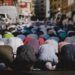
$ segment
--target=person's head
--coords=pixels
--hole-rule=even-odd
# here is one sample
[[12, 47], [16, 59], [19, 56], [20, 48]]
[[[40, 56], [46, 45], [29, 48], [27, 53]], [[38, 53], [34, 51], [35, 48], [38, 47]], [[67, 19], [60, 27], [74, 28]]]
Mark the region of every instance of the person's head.
[[58, 32], [58, 36], [62, 42], [66, 37], [67, 35], [66, 31], [62, 30], [59, 30]]
[[46, 62], [46, 64], [45, 65], [48, 70], [55, 70], [56, 69], [56, 65], [53, 66], [51, 62]]
[[68, 31], [68, 35], [66, 35], [70, 37], [75, 36], [75, 31]]
[[39, 37], [40, 37], [44, 35], [44, 32], [42, 31], [38, 31], [37, 33]]
[[60, 17], [57, 17], [56, 21], [58, 25], [60, 23], [61, 19]]
[[41, 37], [39, 38], [38, 39], [40, 45], [41, 45], [45, 43], [45, 39]]
[[12, 26], [8, 26], [7, 29], [9, 32], [15, 32], [16, 30], [16, 26], [14, 25], [10, 25]]
[[68, 20], [68, 24], [71, 25], [73, 25], [73, 21], [72, 18], [69, 18]]
[[51, 36], [56, 36], [56, 33], [54, 29], [52, 29], [48, 28], [47, 31], [48, 35]]

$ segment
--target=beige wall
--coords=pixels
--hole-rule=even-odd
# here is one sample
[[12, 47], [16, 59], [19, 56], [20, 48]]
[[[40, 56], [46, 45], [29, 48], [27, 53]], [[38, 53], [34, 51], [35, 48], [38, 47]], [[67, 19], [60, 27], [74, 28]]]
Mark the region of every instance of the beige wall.
[[[19, 6], [19, 13], [22, 14], [26, 14], [27, 16], [27, 14], [31, 15], [31, 10], [32, 12], [31, 7], [31, 0], [27, 2], [27, 0], [26, 1], [24, 0], [25, 1], [22, 0], [22, 3], [27, 3], [27, 7], [22, 8]], [[19, 0], [18, 2], [18, 6], [19, 5], [21, 4], [21, 0]]]

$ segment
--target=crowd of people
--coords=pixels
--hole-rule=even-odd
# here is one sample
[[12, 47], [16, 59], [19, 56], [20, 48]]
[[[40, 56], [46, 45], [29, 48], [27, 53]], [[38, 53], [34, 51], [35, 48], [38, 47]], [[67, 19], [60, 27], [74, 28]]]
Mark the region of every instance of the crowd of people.
[[0, 24], [0, 70], [5, 70], [11, 68], [9, 69], [16, 70], [55, 70], [60, 69], [58, 70], [65, 69], [75, 70], [75, 27], [74, 14], [72, 17], [68, 17], [65, 15], [58, 15], [57, 19], [55, 16], [54, 16], [49, 19], [51, 20], [39, 21], [34, 21], [31, 26], [30, 24], [29, 26], [25, 24], [21, 25], [4, 25]]

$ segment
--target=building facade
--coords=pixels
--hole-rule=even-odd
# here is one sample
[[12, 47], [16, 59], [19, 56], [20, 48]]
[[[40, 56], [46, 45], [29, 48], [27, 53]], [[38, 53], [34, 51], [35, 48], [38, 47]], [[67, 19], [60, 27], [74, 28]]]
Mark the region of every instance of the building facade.
[[69, 11], [73, 11], [75, 7], [75, 0], [50, 0], [51, 13], [52, 12], [57, 12], [59, 8], [60, 8], [63, 13], [67, 13]]
[[71, 11], [75, 11], [75, 0], [68, 0], [68, 9]]
[[15, 5], [18, 9], [19, 13], [29, 15], [27, 14], [31, 15], [32, 9], [32, 0], [0, 0], [0, 5], [2, 6], [3, 5], [10, 6]]
[[60, 7], [61, 12], [65, 12], [63, 13], [67, 12], [68, 2], [68, 0], [50, 0], [51, 8], [52, 13], [53, 12], [57, 12], [59, 9]]
[[46, 10], [46, 0], [36, 0], [35, 5], [35, 13], [37, 18], [41, 19], [45, 18]]
[[32, 0], [18, 0], [18, 7], [19, 13], [23, 15], [30, 16], [31, 14], [32, 9], [31, 11], [32, 4]]
[[50, 0], [36, 0], [35, 5], [35, 13], [38, 18], [43, 19], [50, 17]]
[[0, 5], [13, 5], [15, 3], [13, 2], [17, 0], [15, 0], [0, 0]]
[[51, 12], [57, 12], [58, 8], [61, 8], [62, 7], [61, 2], [61, 0], [50, 0], [50, 4]]
[[62, 12], [65, 13], [67, 13], [69, 11], [68, 8], [68, 0], [62, 0], [62, 5], [61, 9], [62, 7]]
[[36, 0], [32, 0], [32, 5], [31, 3], [32, 7], [31, 8], [32, 12], [31, 12], [33, 17], [34, 15], [35, 17], [35, 6]]

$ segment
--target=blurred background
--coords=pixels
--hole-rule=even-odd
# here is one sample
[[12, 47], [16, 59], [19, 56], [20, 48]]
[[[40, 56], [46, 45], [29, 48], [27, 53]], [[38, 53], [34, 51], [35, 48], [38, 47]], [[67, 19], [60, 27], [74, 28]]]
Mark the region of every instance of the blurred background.
[[42, 19], [48, 18], [54, 14], [58, 12], [60, 12], [68, 14], [75, 11], [75, 5], [74, 7], [75, 3], [75, 0], [0, 0], [0, 6], [15, 6], [17, 8], [19, 16], [20, 15], [33, 16], [37, 18]]

